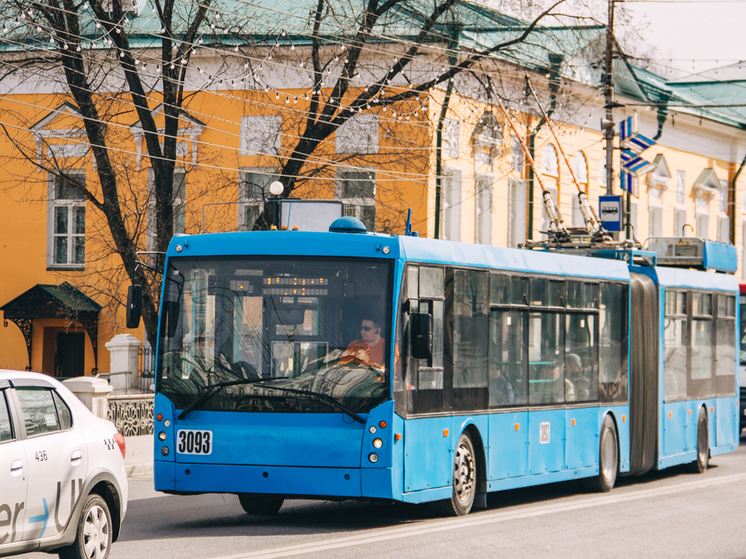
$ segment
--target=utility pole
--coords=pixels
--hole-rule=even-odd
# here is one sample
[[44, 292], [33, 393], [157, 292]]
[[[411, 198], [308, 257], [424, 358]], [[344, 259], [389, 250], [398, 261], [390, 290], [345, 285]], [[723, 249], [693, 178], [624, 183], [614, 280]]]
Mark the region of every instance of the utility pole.
[[615, 0], [608, 0], [608, 15], [607, 38], [605, 66], [606, 73], [605, 78], [605, 107], [606, 111], [604, 121], [602, 125], [605, 129], [606, 171], [606, 195], [613, 195], [613, 184], [614, 180], [613, 165], [614, 118], [613, 109], [613, 62], [614, 40], [613, 28], [614, 24], [614, 4]]

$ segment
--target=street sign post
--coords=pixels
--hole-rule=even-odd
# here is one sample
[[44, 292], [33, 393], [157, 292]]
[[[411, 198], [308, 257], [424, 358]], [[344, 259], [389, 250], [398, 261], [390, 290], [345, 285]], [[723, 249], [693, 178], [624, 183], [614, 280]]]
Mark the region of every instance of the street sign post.
[[602, 223], [605, 230], [611, 232], [619, 232], [622, 228], [622, 196], [616, 195], [605, 195], [599, 197], [599, 218]]

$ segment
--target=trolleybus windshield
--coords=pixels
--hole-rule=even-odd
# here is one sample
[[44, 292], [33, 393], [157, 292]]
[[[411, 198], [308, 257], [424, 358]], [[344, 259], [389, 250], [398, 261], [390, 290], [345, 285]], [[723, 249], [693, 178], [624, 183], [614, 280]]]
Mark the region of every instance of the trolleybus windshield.
[[387, 398], [389, 393], [388, 365], [391, 313], [392, 263], [382, 260], [299, 258], [231, 258], [174, 258], [169, 261], [161, 314], [157, 391], [171, 400], [177, 409], [252, 412], [344, 412], [352, 417], [367, 412]]

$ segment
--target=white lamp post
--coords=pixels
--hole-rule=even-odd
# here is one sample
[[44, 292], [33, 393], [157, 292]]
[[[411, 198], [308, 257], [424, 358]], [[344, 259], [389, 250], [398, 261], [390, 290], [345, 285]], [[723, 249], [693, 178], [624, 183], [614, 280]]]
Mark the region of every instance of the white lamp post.
[[284, 189], [283, 184], [279, 181], [275, 181], [270, 184], [269, 189], [272, 196], [273, 208], [273, 225], [278, 228], [279, 212], [279, 196], [283, 193]]

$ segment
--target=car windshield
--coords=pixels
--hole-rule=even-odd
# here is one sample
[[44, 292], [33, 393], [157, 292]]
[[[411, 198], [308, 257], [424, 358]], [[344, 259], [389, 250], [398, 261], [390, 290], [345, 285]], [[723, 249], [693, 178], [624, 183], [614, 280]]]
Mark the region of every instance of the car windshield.
[[197, 259], [173, 258], [169, 261], [162, 304], [157, 391], [171, 399], [179, 410], [193, 403], [212, 385], [244, 379], [260, 382], [231, 383], [201, 402], [198, 409], [236, 411], [327, 412], [338, 411], [331, 398], [355, 412], [366, 412], [388, 396], [388, 357], [392, 264], [385, 260], [294, 258], [290, 259], [212, 258]]

